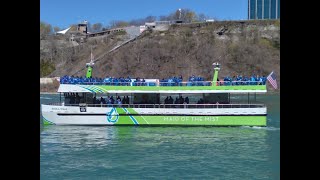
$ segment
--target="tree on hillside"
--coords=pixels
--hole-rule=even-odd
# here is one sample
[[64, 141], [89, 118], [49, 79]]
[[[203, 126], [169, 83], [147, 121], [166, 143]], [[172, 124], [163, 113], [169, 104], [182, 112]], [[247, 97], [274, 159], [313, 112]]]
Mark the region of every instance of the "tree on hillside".
[[157, 17], [156, 19], [156, 16], [148, 16], [145, 18], [145, 22], [152, 22], [156, 21]]
[[196, 13], [190, 10], [186, 12], [185, 15], [184, 20], [187, 22], [194, 22], [197, 18], [197, 17]]
[[198, 13], [197, 20], [201, 22], [202, 22], [208, 19], [209, 19], [209, 17], [202, 13], [200, 13], [199, 15]]
[[88, 32], [92, 32], [93, 31], [92, 26], [90, 22], [88, 22], [87, 25], [87, 30]]
[[96, 23], [92, 25], [92, 30], [95, 32], [101, 31], [102, 27], [102, 24], [100, 23]]
[[[159, 16], [159, 20], [162, 21], [170, 21], [179, 20], [179, 19], [185, 22], [204, 21], [209, 17], [202, 13], [198, 15], [193, 11], [189, 9], [181, 9], [181, 17], [180, 15], [180, 11], [178, 10], [177, 10], [173, 12], [168, 15], [163, 15]], [[131, 25], [136, 26], [144, 25], [147, 22], [153, 22], [157, 20], [158, 18], [155, 16], [154, 16], [151, 15], [144, 18], [137, 19], [133, 19], [127, 22], [128, 21], [124, 21], [116, 20], [110, 21], [110, 28], [123, 27]]]
[[75, 24], [71, 24], [70, 27], [71, 27], [69, 31], [77, 31], [77, 26], [79, 25]]
[[169, 21], [168, 16], [161, 15], [163, 16], [159, 16], [159, 20], [162, 21], [168, 21], [168, 19]]
[[60, 29], [60, 28], [56, 26], [52, 29], [54, 29], [54, 32], [58, 32]]
[[157, 20], [157, 17], [155, 16], [147, 16], [147, 17], [139, 19], [134, 19], [130, 21], [129, 20], [129, 25], [138, 26], [143, 25], [147, 22], [153, 22]]
[[52, 34], [52, 26], [50, 24], [43, 22], [40, 21], [40, 40], [46, 39], [47, 36], [51, 34]]
[[177, 10], [176, 11], [172, 13], [167, 16], [160, 16], [159, 20], [160, 19], [162, 21], [168, 21], [177, 20], [181, 20], [185, 22], [192, 22], [197, 20], [197, 14], [193, 11], [189, 9], [181, 9], [181, 11]]
[[110, 23], [110, 27], [112, 28], [116, 28], [125, 27], [129, 25], [129, 23], [125, 21], [117, 20], [112, 21]]
[[129, 20], [129, 25], [138, 26], [142, 25], [146, 22], [145, 21], [144, 19], [134, 19], [130, 21]]

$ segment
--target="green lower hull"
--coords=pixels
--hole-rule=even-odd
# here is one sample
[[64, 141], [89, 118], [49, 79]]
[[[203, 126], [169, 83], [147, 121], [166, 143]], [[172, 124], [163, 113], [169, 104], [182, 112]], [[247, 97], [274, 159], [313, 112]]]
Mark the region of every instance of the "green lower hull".
[[42, 116], [42, 120], [44, 125], [52, 125], [55, 124], [49, 121], [45, 118]]
[[188, 125], [193, 126], [198, 125], [202, 126], [206, 125], [217, 126], [266, 126], [266, 116], [130, 116], [132, 117], [126, 116], [120, 116], [118, 120], [114, 125]]
[[129, 116], [118, 116], [118, 120], [113, 125], [200, 125], [233, 126], [266, 126], [266, 116], [244, 116], [246, 115], [240, 116], [183, 116], [185, 115], [177, 116], [149, 116], [147, 115], [143, 116], [139, 115], [133, 108], [116, 108], [118, 114], [126, 114]]
[[193, 126], [257, 126], [266, 126], [267, 115], [214, 115], [206, 116], [196, 115], [172, 114], [162, 115], [158, 114], [150, 115], [144, 113], [141, 109], [139, 110], [132, 108], [112, 108], [111, 110], [104, 115], [104, 114], [85, 113], [73, 114], [61, 116], [54, 113], [43, 116], [43, 121], [44, 125], [52, 124], [79, 125], [170, 125]]

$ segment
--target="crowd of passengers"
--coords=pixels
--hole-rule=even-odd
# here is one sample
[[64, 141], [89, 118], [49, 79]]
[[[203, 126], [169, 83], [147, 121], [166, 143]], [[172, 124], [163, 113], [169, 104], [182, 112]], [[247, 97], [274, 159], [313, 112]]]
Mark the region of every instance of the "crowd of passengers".
[[171, 96], [167, 96], [165, 100], [164, 99], [164, 104], [189, 104], [189, 98], [187, 97], [183, 98], [182, 96], [176, 97], [175, 102]]
[[175, 77], [164, 78], [161, 80], [160, 81], [160, 86], [210, 86], [210, 82], [204, 81], [204, 78], [200, 76], [197, 76], [193, 75], [189, 77], [188, 82], [187, 81], [184, 85], [182, 82], [183, 82], [183, 77], [181, 75], [178, 77], [173, 76]]
[[251, 77], [244, 76], [242, 77], [241, 75], [233, 76], [232, 78], [228, 76], [226, 76], [223, 80], [223, 82], [218, 80], [219, 85], [265, 85], [266, 83], [267, 78], [265, 76], [261, 76], [253, 74]]
[[[189, 98], [187, 97], [183, 98], [182, 96], [176, 97], [175, 102], [171, 96], [167, 96], [165, 100], [164, 99], [164, 104], [189, 104]], [[204, 98], [200, 98], [197, 102], [197, 104], [207, 104], [209, 103], [210, 105], [210, 102], [207, 102], [202, 99]], [[228, 102], [222, 102], [220, 103], [227, 104], [228, 104]]]
[[122, 100], [120, 96], [119, 97], [118, 95], [116, 99], [113, 98], [113, 96], [107, 96], [107, 98], [106, 99], [102, 97], [98, 98], [96, 98], [96, 95], [93, 99], [92, 104], [106, 104], [110, 105], [115, 104], [121, 105], [122, 104], [129, 104], [130, 102], [130, 100], [128, 96], [123, 96]]
[[79, 93], [64, 93], [64, 96], [66, 100], [67, 103], [68, 101], [68, 104], [79, 104], [81, 101], [82, 97], [77, 94]]
[[144, 78], [139, 78], [139, 77], [132, 80], [133, 79], [128, 76], [127, 78], [121, 77], [120, 78], [110, 77], [103, 78], [93, 77], [88, 78], [84, 76], [85, 77], [73, 76], [64, 76], [60, 78], [60, 83], [63, 84], [77, 84], [100, 85], [104, 85], [123, 86], [155, 86], [155, 83], [147, 83]]
[[[135, 78], [132, 83], [132, 78], [128, 77], [126, 78], [122, 77], [118, 78], [112, 77], [101, 78], [97, 78], [91, 77], [91, 78], [75, 76], [64, 76], [60, 78], [60, 84], [88, 84], [103, 85], [126, 86], [153, 86], [157, 85], [153, 82], [146, 82], [144, 78]], [[239, 75], [231, 77], [227, 76], [222, 80], [217, 79], [217, 85], [233, 86], [236, 85], [265, 85], [267, 79], [265, 76], [261, 76], [253, 74], [251, 77], [243, 76]], [[183, 82], [183, 76], [175, 77], [164, 78], [159, 81], [160, 86], [210, 86], [212, 81], [205, 81], [203, 77], [199, 76], [191, 75], [185, 85]]]
[[[122, 100], [120, 96], [119, 97], [118, 95], [116, 99], [113, 98], [113, 96], [107, 96], [107, 98], [99, 97], [101, 98], [96, 98], [96, 95], [92, 100], [92, 104], [98, 105], [103, 104], [111, 105], [118, 104], [116, 105], [126, 104], [130, 104], [130, 98], [127, 96], [123, 96]], [[175, 101], [171, 96], [167, 96], [165, 100], [164, 99], [164, 104], [189, 104], [189, 98], [187, 97], [183, 98], [182, 96], [176, 97]], [[64, 94], [67, 104], [79, 104], [81, 101], [82, 97], [77, 94], [79, 93], [64, 93]], [[205, 104], [209, 102], [205, 102], [201, 97], [196, 104]], [[144, 104], [146, 103], [141, 102], [140, 104]], [[146, 104], [151, 104], [152, 103], [148, 103]], [[68, 98], [69, 100], [69, 101], [67, 100]]]
[[[122, 100], [120, 96], [119, 97], [118, 95], [116, 99], [113, 98], [113, 96], [107, 96], [107, 98], [99, 97], [101, 98], [96, 98], [96, 95], [92, 100], [92, 104], [129, 104], [130, 102], [130, 100], [128, 96], [123, 96]], [[67, 103], [70, 104], [79, 104], [79, 103], [83, 101], [81, 101], [82, 97], [77, 94], [79, 93], [64, 93], [64, 97], [65, 97]]]
[[[60, 83], [63, 84], [90, 84], [103, 85], [101, 84], [108, 85], [117, 85], [130, 86], [131, 80], [130, 76], [126, 78], [122, 77], [118, 78], [112, 77], [101, 78], [95, 77], [90, 77], [90, 78], [78, 76], [64, 76], [60, 78]], [[140, 81], [142, 81], [141, 79]]]

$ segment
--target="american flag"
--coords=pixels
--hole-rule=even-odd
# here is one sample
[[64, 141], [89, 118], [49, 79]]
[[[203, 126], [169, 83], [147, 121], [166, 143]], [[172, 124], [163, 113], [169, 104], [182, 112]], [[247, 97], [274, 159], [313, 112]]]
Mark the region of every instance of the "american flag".
[[277, 84], [276, 77], [273, 71], [268, 75], [268, 77], [267, 78], [269, 82], [270, 82], [274, 89], [277, 89]]

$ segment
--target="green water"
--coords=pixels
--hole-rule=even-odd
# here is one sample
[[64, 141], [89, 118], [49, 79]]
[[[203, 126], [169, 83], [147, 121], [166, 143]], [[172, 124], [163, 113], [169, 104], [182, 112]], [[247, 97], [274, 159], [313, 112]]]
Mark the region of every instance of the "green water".
[[[259, 99], [267, 104], [268, 111], [267, 122], [267, 127], [130, 127], [114, 127], [106, 126], [98, 127], [76, 126], [40, 126], [40, 179], [47, 179], [280, 179], [280, 95], [268, 95]], [[55, 102], [59, 100], [59, 95], [40, 95], [41, 103]]]

